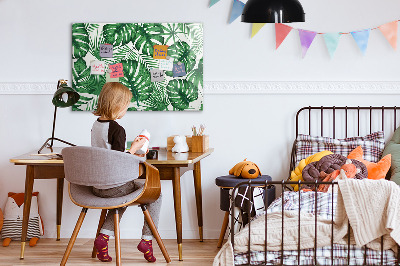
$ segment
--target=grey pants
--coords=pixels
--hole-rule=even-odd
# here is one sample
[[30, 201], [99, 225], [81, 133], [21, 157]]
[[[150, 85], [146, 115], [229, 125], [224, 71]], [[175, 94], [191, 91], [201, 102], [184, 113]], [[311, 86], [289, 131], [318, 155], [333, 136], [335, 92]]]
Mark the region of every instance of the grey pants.
[[[144, 182], [139, 182], [134, 180], [122, 185], [117, 187], [106, 189], [98, 189], [93, 187], [93, 194], [99, 197], [108, 198], [119, 197], [127, 195], [137, 190], [142, 188], [144, 186]], [[162, 195], [160, 194], [159, 198], [154, 202], [150, 204], [145, 204], [153, 220], [156, 227], [158, 228], [159, 218], [162, 201]], [[111, 236], [114, 236], [114, 219], [115, 209], [110, 209], [112, 210], [108, 210], [105, 221], [100, 232], [101, 233]], [[151, 240], [153, 235], [149, 226], [145, 220], [142, 232], [142, 239]], [[123, 208], [118, 208], [119, 218], [121, 219], [127, 207], [121, 207]]]

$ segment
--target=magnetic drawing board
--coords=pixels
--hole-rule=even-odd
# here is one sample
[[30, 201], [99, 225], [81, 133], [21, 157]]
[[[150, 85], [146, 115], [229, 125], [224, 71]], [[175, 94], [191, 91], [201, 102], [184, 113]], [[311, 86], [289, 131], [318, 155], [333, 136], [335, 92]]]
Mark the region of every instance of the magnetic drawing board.
[[[128, 87], [133, 92], [133, 97], [129, 111], [166, 111], [203, 110], [203, 26], [199, 23], [74, 23], [72, 27], [72, 86], [81, 96], [79, 102], [73, 106], [73, 110], [91, 111], [96, 108], [99, 94], [103, 85], [108, 81], [118, 81]], [[185, 66], [177, 75], [175, 69], [171, 69], [173, 65]], [[105, 66], [104, 73], [98, 69], [90, 69], [94, 66], [100, 66], [103, 62]], [[114, 72], [122, 63], [122, 72]]]

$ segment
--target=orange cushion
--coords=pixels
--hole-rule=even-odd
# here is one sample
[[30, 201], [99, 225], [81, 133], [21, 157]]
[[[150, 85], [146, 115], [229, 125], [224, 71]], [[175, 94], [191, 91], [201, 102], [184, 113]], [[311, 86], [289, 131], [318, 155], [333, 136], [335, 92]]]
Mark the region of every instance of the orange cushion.
[[351, 159], [355, 159], [365, 164], [367, 168], [368, 172], [368, 179], [372, 179], [376, 180], [385, 178], [387, 173], [388, 172], [391, 165], [391, 154], [388, 154], [382, 158], [379, 162], [375, 163], [367, 161], [363, 159], [363, 151], [361, 146], [356, 147], [352, 152], [351, 151], [347, 158]]

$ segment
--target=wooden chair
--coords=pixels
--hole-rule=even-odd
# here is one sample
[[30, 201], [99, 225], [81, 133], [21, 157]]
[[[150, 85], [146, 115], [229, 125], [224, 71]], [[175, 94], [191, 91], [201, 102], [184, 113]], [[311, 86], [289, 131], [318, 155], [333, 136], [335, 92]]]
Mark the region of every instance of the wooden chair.
[[[83, 207], [63, 257], [60, 265], [65, 265], [67, 261], [88, 209], [102, 209], [96, 236], [97, 237], [102, 226], [105, 220], [106, 214], [108, 209], [117, 209], [114, 218], [116, 265], [121, 265], [120, 230], [118, 208], [131, 205], [139, 205], [144, 213], [145, 219], [149, 226], [158, 244], [167, 263], [171, 261], [166, 249], [145, 204], [151, 203], [158, 199], [161, 192], [161, 187], [159, 173], [157, 169], [136, 156], [122, 152], [92, 147], [77, 147], [72, 147], [64, 148], [62, 152], [64, 163], [65, 179], [69, 181], [69, 196], [73, 203], [81, 207]], [[128, 195], [116, 198], [103, 198], [95, 196], [91, 190], [91, 186], [111, 185], [115, 185], [127, 182], [135, 175], [145, 177], [145, 180], [138, 180], [144, 182], [143, 189], [139, 189]], [[92, 258], [96, 257], [96, 251], [93, 247]], [[138, 170], [138, 160], [141, 162]]]

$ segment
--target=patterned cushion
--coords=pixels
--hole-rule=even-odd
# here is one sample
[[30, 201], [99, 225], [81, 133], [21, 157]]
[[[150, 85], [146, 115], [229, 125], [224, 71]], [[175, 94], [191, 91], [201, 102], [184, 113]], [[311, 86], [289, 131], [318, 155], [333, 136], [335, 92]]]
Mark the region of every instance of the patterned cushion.
[[358, 146], [361, 146], [364, 151], [364, 159], [368, 161], [375, 162], [379, 161], [381, 157], [384, 147], [384, 135], [383, 131], [379, 131], [370, 134], [363, 137], [354, 137], [342, 139], [335, 139], [327, 137], [314, 136], [299, 134], [296, 140], [296, 145], [295, 150], [296, 154], [295, 159], [296, 166], [303, 159], [316, 153], [324, 150], [328, 150], [334, 153], [339, 154], [346, 156], [354, 149]]

